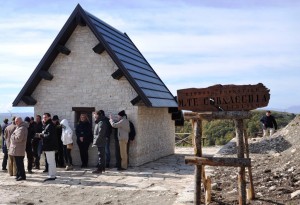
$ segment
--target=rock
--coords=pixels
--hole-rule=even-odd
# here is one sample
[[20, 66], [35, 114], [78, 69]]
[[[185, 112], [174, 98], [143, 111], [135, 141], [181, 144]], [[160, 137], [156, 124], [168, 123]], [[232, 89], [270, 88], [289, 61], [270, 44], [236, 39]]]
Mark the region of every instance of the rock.
[[296, 151], [296, 149], [292, 149], [291, 152], [291, 153], [295, 153]]
[[292, 167], [286, 171], [290, 172], [293, 172], [295, 169], [296, 168]]
[[291, 194], [291, 198], [293, 198], [299, 195], [300, 195], [300, 190], [298, 190], [292, 193]]
[[274, 185], [270, 187], [269, 190], [269, 191], [273, 191], [276, 190], [276, 186]]

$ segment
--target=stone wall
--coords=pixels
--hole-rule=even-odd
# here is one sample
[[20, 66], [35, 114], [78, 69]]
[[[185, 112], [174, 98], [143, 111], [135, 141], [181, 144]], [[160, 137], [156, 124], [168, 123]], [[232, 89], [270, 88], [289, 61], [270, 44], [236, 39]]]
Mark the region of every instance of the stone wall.
[[[132, 106], [130, 101], [138, 95], [124, 76], [119, 80], [112, 79], [111, 74], [118, 69], [115, 64], [106, 51], [98, 55], [91, 49], [99, 43], [99, 42], [88, 27], [77, 26], [77, 27], [65, 45], [72, 51], [69, 55], [59, 54], [49, 69], [49, 72], [55, 77], [50, 81], [42, 80], [31, 96], [36, 99], [37, 103], [34, 108], [35, 114], [42, 114], [46, 112], [59, 116], [60, 120], [67, 119], [74, 130], [75, 123], [75, 113], [71, 107], [95, 107], [96, 110], [103, 109], [107, 115], [112, 114], [116, 115], [121, 110], [125, 110], [129, 117], [134, 123], [137, 130], [136, 141], [131, 144], [130, 155], [130, 164], [135, 165], [139, 165], [157, 158], [173, 153], [175, 127], [167, 108], [154, 109], [143, 106]], [[72, 152], [74, 165], [81, 165], [78, 148], [76, 142]], [[96, 148], [90, 148], [90, 159], [89, 165], [94, 166], [97, 162], [97, 153]], [[114, 151], [113, 140], [112, 141], [112, 156]], [[76, 141], [75, 130], [74, 132], [74, 142]]]

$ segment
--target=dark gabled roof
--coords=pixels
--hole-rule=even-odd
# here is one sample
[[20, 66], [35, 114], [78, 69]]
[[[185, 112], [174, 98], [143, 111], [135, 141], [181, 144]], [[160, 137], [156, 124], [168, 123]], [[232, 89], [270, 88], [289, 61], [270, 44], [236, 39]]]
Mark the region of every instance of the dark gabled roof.
[[[31, 104], [35, 104], [36, 101], [30, 97], [31, 95], [41, 80], [43, 78], [47, 77], [51, 80], [53, 76], [45, 71], [47, 71], [59, 53], [64, 46], [78, 24], [81, 25], [87, 25], [95, 35], [101, 45], [108, 53], [118, 67], [118, 72], [121, 76], [125, 76], [139, 96], [132, 100], [133, 105], [141, 100], [147, 107], [178, 107], [177, 103], [172, 94], [134, 44], [126, 34], [121, 32], [82, 9], [82, 7], [78, 4], [60, 32], [26, 83], [14, 101], [12, 106], [17, 106], [21, 100], [25, 101], [31, 98]], [[45, 75], [40, 75], [42, 71]]]

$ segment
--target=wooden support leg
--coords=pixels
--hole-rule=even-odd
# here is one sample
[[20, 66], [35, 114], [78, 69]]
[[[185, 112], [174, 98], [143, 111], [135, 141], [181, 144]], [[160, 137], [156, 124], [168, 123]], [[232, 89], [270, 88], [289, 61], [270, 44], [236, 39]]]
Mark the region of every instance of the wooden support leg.
[[[250, 167], [252, 166], [248, 167], [248, 172], [249, 176], [250, 188], [248, 192], [247, 190], [247, 199], [250, 200], [256, 199], [255, 198], [255, 194], [253, 181], [252, 174], [252, 167]], [[249, 154], [248, 137], [246, 132], [244, 129], [244, 133], [245, 147], [246, 156], [249, 160]]]
[[[239, 159], [244, 158], [244, 149], [243, 130], [243, 120], [241, 119], [235, 119], [234, 122], [235, 122], [235, 126], [237, 142], [237, 147], [238, 151], [237, 156]], [[241, 205], [245, 205], [246, 203], [246, 190], [245, 171], [245, 166], [242, 166], [238, 168], [238, 179], [239, 197], [239, 204]]]
[[[202, 133], [202, 121], [200, 120], [196, 120], [193, 122], [194, 126], [194, 132], [195, 138], [194, 136], [195, 142], [195, 156], [201, 157], [202, 155], [201, 137]], [[202, 169], [202, 165], [196, 165], [195, 168], [195, 189], [194, 204], [199, 205], [201, 204], [201, 181]]]

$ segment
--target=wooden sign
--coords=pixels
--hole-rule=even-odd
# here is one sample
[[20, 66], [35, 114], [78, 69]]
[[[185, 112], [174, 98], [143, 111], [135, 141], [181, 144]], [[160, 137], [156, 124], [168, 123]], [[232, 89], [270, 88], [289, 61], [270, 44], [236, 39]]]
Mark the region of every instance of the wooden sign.
[[179, 110], [188, 110], [196, 112], [215, 111], [247, 111], [255, 109], [261, 107], [267, 106], [270, 98], [270, 90], [265, 87], [262, 83], [255, 85], [220, 85], [220, 84], [208, 87], [209, 88], [199, 88], [201, 89], [193, 88], [177, 90], [178, 106]]

